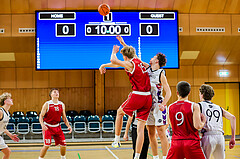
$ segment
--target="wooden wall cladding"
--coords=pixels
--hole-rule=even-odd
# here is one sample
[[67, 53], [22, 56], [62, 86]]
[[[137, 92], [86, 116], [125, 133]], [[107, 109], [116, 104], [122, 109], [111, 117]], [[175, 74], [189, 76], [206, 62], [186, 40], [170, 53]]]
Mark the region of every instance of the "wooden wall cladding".
[[189, 14], [179, 14], [178, 19], [179, 17], [179, 27], [182, 27], [183, 31], [178, 33], [180, 34], [178, 35], [189, 35], [189, 22], [190, 24], [189, 18]]
[[12, 15], [12, 36], [35, 36], [35, 33], [19, 33], [19, 28], [35, 28], [35, 15], [33, 14], [22, 14], [24, 15], [18, 14], [20, 15]]
[[12, 22], [12, 18], [11, 20], [12, 16], [10, 15], [0, 15], [0, 29], [4, 29], [4, 33], [0, 33], [0, 37], [7, 37], [12, 35], [12, 28], [11, 24]]
[[[190, 14], [190, 35], [231, 35], [231, 15], [217, 14]], [[225, 32], [196, 32], [196, 27], [225, 27]]]
[[240, 35], [240, 30], [239, 32], [240, 26], [240, 15], [232, 15], [232, 35]]
[[29, 13], [29, 0], [11, 0], [11, 9], [12, 13]]
[[[0, 95], [4, 92], [10, 92], [12, 95], [13, 100], [14, 104], [11, 108], [10, 111], [11, 113], [15, 111], [22, 111], [26, 113], [28, 111], [35, 111], [40, 112], [43, 104], [48, 100], [49, 100], [49, 93], [50, 89], [43, 88], [41, 89], [0, 89]], [[66, 111], [69, 110], [75, 110], [79, 112], [81, 111], [79, 110], [90, 110], [93, 114], [94, 112], [94, 92], [92, 88], [61, 88], [60, 91], [60, 100], [64, 102], [66, 106]]]
[[0, 10], [0, 14], [11, 14], [11, 1], [9, 0], [1, 0]]

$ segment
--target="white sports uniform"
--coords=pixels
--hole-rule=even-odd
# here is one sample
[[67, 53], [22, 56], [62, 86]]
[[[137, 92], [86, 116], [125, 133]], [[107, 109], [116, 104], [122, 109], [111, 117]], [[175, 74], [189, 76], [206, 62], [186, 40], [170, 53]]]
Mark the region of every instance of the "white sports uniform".
[[223, 127], [223, 111], [221, 107], [209, 101], [204, 101], [199, 103], [201, 111], [206, 117], [206, 122], [202, 130], [203, 134], [202, 140], [201, 141], [203, 150], [207, 159], [210, 159], [212, 153], [214, 157], [214, 159], [225, 159], [225, 143]]
[[163, 87], [161, 83], [161, 75], [163, 72], [165, 76], [165, 72], [164, 69], [152, 70], [151, 67], [148, 67], [147, 70], [148, 73], [150, 78], [151, 88], [152, 100], [153, 98], [152, 104], [152, 108], [148, 117], [148, 119], [146, 125], [152, 125], [159, 126], [166, 125], [167, 123], [167, 109], [163, 110], [165, 111], [160, 111], [159, 108], [159, 103], [162, 103], [164, 98], [162, 95], [163, 89]]
[[[10, 116], [8, 111], [7, 111], [3, 108], [1, 106], [0, 111], [4, 112], [3, 113], [3, 117], [1, 121], [0, 119], [0, 134], [1, 136], [5, 130], [7, 125], [9, 121], [9, 116]], [[2, 137], [0, 136], [0, 150], [1, 150], [8, 147], [5, 143]]]

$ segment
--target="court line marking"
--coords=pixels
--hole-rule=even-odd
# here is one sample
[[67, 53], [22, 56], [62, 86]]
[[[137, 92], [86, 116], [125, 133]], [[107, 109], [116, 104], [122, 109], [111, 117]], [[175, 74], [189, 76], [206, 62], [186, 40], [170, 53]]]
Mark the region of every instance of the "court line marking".
[[116, 159], [120, 159], [106, 146], [105, 147]]

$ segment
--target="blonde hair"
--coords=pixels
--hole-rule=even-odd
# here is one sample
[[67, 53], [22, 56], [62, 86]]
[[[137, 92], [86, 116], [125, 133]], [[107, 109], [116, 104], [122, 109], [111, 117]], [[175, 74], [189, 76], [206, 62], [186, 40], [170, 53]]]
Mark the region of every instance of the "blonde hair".
[[11, 98], [11, 93], [6, 92], [4, 93], [0, 96], [0, 105], [3, 106], [4, 105], [4, 101], [9, 97]]
[[134, 57], [136, 53], [135, 49], [131, 46], [124, 46], [121, 50], [121, 52], [122, 54], [130, 59]]

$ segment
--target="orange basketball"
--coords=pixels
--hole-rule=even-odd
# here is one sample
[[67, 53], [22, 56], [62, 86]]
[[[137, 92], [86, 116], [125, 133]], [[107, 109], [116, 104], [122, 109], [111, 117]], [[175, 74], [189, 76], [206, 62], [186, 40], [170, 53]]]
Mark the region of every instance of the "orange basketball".
[[108, 4], [104, 3], [100, 5], [99, 4], [98, 11], [99, 13], [104, 16], [108, 15], [110, 11], [110, 8]]

